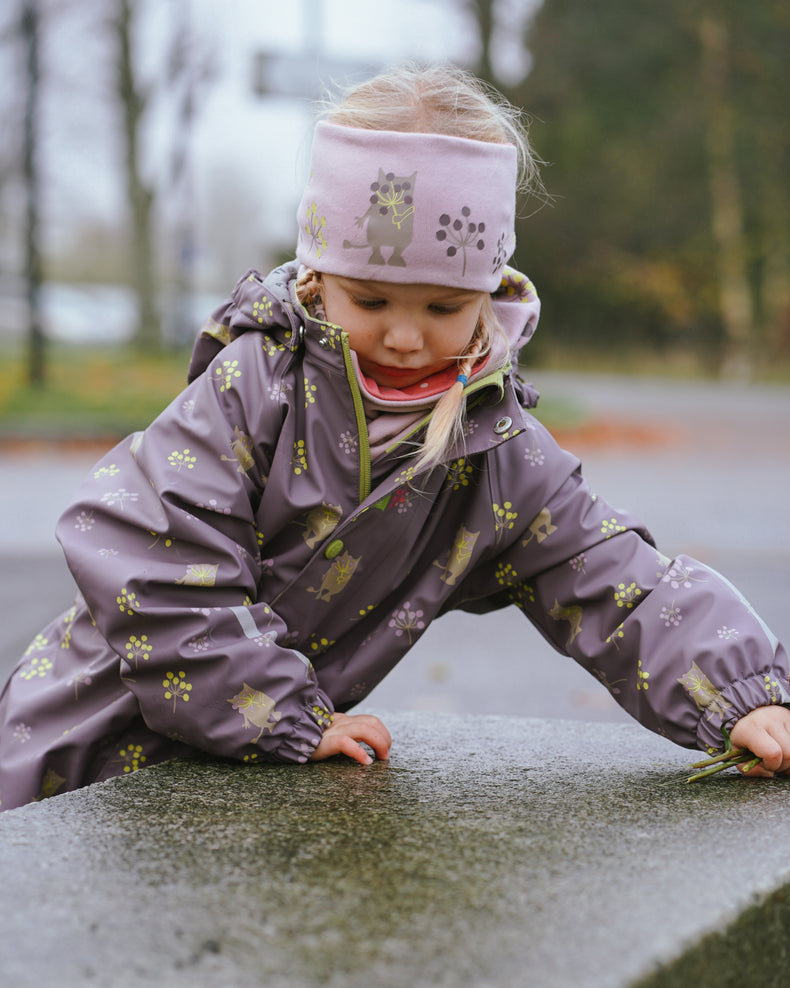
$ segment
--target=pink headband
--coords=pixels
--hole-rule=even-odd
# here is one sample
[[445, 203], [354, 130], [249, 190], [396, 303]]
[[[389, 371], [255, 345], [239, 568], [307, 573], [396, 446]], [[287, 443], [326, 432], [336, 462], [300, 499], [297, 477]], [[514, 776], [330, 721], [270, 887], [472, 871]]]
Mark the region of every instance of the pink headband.
[[517, 155], [513, 146], [431, 134], [365, 130], [321, 122], [317, 125], [313, 144], [311, 176], [297, 212], [299, 228], [297, 256], [301, 263], [318, 271], [366, 280], [443, 285], [492, 292], [498, 288], [503, 269], [515, 246], [514, 226]]

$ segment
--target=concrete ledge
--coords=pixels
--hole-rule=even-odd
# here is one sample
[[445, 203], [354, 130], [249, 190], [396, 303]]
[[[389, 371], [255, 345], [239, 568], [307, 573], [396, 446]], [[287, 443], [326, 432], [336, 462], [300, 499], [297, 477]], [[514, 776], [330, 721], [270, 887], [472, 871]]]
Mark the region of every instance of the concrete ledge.
[[729, 771], [693, 787], [683, 784], [691, 754], [635, 726], [432, 714], [382, 714], [395, 739], [391, 761], [364, 768], [342, 761], [315, 765], [246, 767], [208, 761], [174, 762], [0, 815], [0, 972], [2, 984], [77, 986], [343, 986], [568, 986], [784, 985], [790, 969], [790, 856], [787, 852], [789, 783], [748, 781]]

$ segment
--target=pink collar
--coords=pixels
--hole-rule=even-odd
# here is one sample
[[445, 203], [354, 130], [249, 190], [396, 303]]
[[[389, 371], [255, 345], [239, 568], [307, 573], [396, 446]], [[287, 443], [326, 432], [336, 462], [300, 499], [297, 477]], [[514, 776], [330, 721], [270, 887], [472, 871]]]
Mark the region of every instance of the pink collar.
[[[380, 402], [387, 403], [422, 402], [440, 396], [450, 389], [458, 375], [457, 367], [450, 367], [442, 371], [434, 374], [403, 389], [398, 389], [381, 386], [358, 370], [358, 377], [368, 396]], [[485, 368], [491, 354], [487, 354], [476, 363], [470, 376], [476, 375]]]

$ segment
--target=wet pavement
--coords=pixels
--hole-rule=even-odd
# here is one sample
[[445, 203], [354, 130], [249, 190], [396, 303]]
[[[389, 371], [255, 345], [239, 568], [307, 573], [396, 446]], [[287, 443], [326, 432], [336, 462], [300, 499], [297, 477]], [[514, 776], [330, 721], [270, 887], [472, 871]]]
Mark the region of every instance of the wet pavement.
[[[790, 512], [786, 509], [790, 482], [790, 387], [667, 381], [538, 372], [530, 376], [547, 401], [572, 408], [572, 425], [557, 430], [559, 440], [581, 458], [585, 473], [597, 494], [642, 516], [664, 553], [688, 552], [725, 574], [747, 597], [782, 641], [790, 642]], [[374, 692], [367, 702], [388, 710], [439, 711], [571, 718], [592, 721], [628, 721], [603, 687], [570, 660], [556, 654], [513, 607], [492, 616], [449, 615], [434, 624], [395, 671]], [[0, 583], [5, 619], [0, 628], [0, 678], [8, 672], [41, 625], [72, 602], [74, 587], [53, 535], [56, 519], [102, 450], [94, 448], [77, 452], [52, 445], [27, 450], [0, 448]]]
[[786, 853], [788, 781], [746, 780], [732, 771], [691, 787], [685, 783], [690, 754], [636, 726], [461, 715], [401, 713], [389, 716], [398, 741], [390, 760], [363, 767], [342, 760], [305, 766], [244, 766], [218, 762], [173, 762], [0, 815], [0, 979], [15, 988], [123, 988], [150, 984], [159, 988], [421, 988], [637, 988], [785, 985], [790, 961], [790, 868]]

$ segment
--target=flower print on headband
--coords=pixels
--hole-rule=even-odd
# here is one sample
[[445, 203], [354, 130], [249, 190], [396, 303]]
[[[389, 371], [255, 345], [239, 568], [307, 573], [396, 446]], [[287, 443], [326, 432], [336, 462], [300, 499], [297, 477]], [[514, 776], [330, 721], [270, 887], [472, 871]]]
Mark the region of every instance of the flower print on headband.
[[436, 239], [441, 242], [449, 242], [446, 251], [447, 257], [455, 257], [460, 251], [463, 262], [462, 277], [466, 274], [467, 248], [481, 251], [485, 249], [485, 242], [481, 235], [485, 232], [486, 227], [484, 222], [477, 224], [469, 220], [471, 213], [469, 206], [462, 206], [461, 211], [462, 219], [457, 218], [452, 220], [449, 214], [445, 213], [440, 216], [439, 221], [441, 227], [436, 233]]

